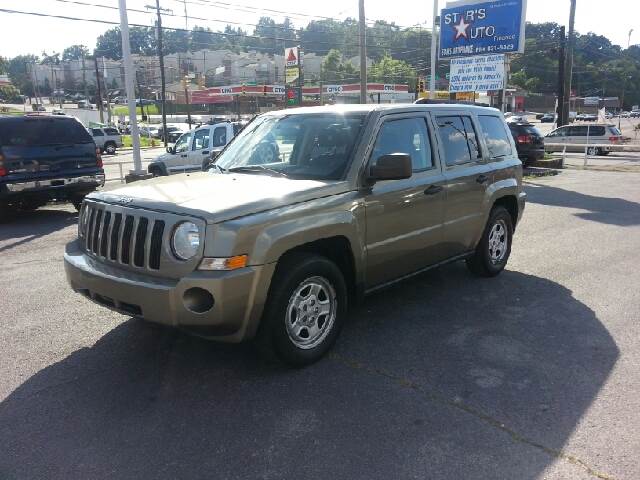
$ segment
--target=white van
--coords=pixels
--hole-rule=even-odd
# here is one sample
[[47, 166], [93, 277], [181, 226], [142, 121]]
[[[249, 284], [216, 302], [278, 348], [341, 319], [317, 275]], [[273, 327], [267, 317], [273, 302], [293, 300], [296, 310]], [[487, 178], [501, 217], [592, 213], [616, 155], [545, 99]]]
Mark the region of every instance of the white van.
[[161, 155], [148, 165], [148, 172], [155, 176], [167, 175], [192, 171], [202, 170], [210, 161], [219, 152], [239, 133], [243, 125], [239, 122], [226, 122], [210, 125], [205, 125], [181, 135], [173, 147], [167, 147], [167, 153]]
[[588, 147], [588, 155], [608, 155], [611, 150], [608, 145], [615, 145], [621, 143], [622, 139], [622, 135], [619, 129], [613, 125], [609, 124], [581, 124], [579, 125], [569, 125], [560, 127], [547, 134], [544, 139], [546, 152], [561, 152], [566, 148], [566, 152], [584, 152], [586, 145], [595, 145], [592, 147]]

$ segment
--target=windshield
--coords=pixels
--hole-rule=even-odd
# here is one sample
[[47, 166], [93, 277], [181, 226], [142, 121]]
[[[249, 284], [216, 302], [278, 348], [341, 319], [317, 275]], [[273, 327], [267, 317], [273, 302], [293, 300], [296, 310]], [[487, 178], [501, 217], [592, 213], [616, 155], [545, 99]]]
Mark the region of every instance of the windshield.
[[0, 128], [0, 145], [7, 146], [41, 146], [67, 144], [93, 143], [93, 139], [86, 129], [77, 121], [73, 119], [57, 118], [26, 118], [23, 117], [9, 120], [3, 122]]
[[267, 116], [257, 119], [248, 125], [224, 151], [216, 161], [217, 171], [235, 171], [251, 174], [277, 174], [297, 179], [335, 180], [342, 178], [348, 166], [357, 139], [365, 119], [365, 114], [344, 115], [326, 114], [294, 114], [286, 116]]

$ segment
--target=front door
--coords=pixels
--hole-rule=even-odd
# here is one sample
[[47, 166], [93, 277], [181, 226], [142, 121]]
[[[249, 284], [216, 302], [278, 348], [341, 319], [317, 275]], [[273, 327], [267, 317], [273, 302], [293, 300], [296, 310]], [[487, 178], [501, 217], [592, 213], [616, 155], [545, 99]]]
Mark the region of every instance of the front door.
[[175, 153], [165, 162], [170, 173], [180, 173], [189, 168], [189, 152], [191, 144], [192, 132], [188, 132], [179, 137], [174, 147]]
[[365, 198], [366, 218], [367, 275], [366, 282], [369, 288], [413, 272], [439, 261], [443, 258], [441, 250], [444, 194], [444, 179], [436, 156], [433, 152], [434, 141], [429, 127], [427, 114], [417, 113], [410, 116], [405, 115], [384, 117], [378, 131], [376, 142], [368, 164], [373, 165], [380, 156], [393, 153], [405, 153], [411, 156], [413, 164], [413, 176], [407, 179], [377, 182]]
[[452, 257], [472, 250], [480, 232], [484, 227], [484, 218], [486, 190], [492, 179], [491, 167], [484, 161], [476, 128], [472, 117], [467, 113], [435, 116], [441, 148], [441, 157], [444, 162], [444, 174], [446, 182], [446, 202], [444, 212], [444, 247], [447, 257]]
[[189, 155], [189, 162], [191, 170], [201, 170], [203, 163], [203, 161], [208, 159], [210, 155], [210, 151], [209, 147], [210, 143], [210, 127], [204, 127], [194, 131], [191, 149]]

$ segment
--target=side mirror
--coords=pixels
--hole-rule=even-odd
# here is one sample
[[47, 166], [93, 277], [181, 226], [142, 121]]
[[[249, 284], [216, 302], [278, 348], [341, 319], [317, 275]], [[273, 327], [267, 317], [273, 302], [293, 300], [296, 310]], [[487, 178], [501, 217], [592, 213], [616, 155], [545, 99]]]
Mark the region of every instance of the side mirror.
[[175, 146], [171, 147], [173, 146], [168, 146], [166, 149], [167, 153], [174, 154], [175, 154]]
[[410, 178], [412, 175], [412, 160], [410, 155], [402, 153], [394, 153], [380, 156], [377, 160], [370, 168], [369, 179], [373, 181], [394, 180], [398, 180]]
[[214, 150], [213, 152], [212, 150], [209, 156], [211, 160], [213, 160], [217, 158], [220, 154], [221, 152], [217, 150]]

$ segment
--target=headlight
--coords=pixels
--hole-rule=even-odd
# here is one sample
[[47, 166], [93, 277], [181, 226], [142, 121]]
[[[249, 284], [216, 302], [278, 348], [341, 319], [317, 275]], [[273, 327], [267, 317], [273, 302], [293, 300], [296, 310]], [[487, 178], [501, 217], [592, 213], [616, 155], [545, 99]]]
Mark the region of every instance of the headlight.
[[195, 256], [200, 245], [200, 234], [197, 225], [191, 222], [183, 222], [178, 224], [174, 230], [171, 243], [173, 253], [179, 260], [188, 260]]

